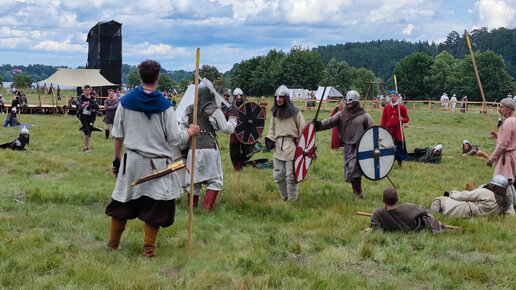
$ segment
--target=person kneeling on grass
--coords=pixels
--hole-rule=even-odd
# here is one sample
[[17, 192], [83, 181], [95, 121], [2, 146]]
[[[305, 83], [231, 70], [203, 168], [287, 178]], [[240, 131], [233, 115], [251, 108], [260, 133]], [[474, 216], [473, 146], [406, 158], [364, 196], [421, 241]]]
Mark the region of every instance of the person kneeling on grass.
[[431, 231], [433, 233], [441, 233], [444, 228], [435, 217], [428, 213], [427, 209], [423, 206], [409, 203], [404, 203], [398, 206], [397, 207], [398, 200], [397, 191], [393, 188], [386, 188], [383, 193], [383, 197], [382, 201], [386, 207], [382, 208], [377, 208], [373, 213], [371, 220], [371, 227], [373, 230], [377, 229], [381, 229], [386, 232], [401, 231], [408, 233], [421, 231], [423, 229]]
[[438, 197], [433, 201], [430, 209], [435, 212], [441, 212], [447, 217], [453, 217], [468, 218], [478, 216], [484, 216], [505, 214], [514, 215], [515, 212], [506, 193], [506, 189], [508, 185], [508, 180], [502, 175], [495, 175], [489, 184], [481, 186], [475, 189], [472, 185], [468, 184], [466, 191], [446, 191], [443, 196]]

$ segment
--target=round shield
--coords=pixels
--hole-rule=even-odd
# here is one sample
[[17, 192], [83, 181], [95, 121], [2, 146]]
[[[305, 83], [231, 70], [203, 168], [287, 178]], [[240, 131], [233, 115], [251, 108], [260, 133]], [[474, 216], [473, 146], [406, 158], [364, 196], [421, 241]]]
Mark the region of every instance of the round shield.
[[239, 141], [245, 144], [254, 144], [261, 136], [264, 128], [265, 120], [265, 113], [260, 106], [253, 102], [246, 102], [239, 107], [238, 112], [237, 126], [235, 128], [235, 135]]
[[396, 147], [394, 141], [394, 139], [388, 130], [380, 126], [372, 126], [364, 132], [359, 142], [357, 156], [359, 165], [365, 177], [371, 180], [379, 180], [387, 176], [393, 166]]
[[311, 121], [304, 129], [298, 141], [298, 145], [295, 153], [294, 162], [294, 173], [296, 182], [301, 182], [305, 177], [309, 168], [314, 157], [316, 147], [315, 144], [316, 139], [315, 128]]

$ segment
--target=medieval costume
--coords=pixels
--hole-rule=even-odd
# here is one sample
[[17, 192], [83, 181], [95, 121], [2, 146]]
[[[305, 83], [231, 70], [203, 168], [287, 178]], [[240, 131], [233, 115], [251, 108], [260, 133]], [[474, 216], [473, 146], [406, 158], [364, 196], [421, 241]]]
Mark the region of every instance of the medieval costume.
[[[255, 148], [254, 144], [246, 144], [241, 142], [237, 137], [234, 132], [230, 137], [230, 142], [229, 146], [230, 156], [233, 166], [234, 170], [237, 171], [241, 170], [245, 162], [249, 160]], [[231, 117], [238, 118], [238, 111], [240, 106], [246, 103], [246, 97], [240, 88], [236, 88], [233, 92], [234, 96], [234, 99], [231, 107], [227, 113]]]
[[6, 119], [4, 123], [4, 127], [11, 126], [16, 126], [21, 125], [17, 118], [17, 109], [18, 108], [14, 107], [10, 110], [12, 111], [8, 114]]
[[294, 174], [294, 159], [297, 146], [297, 140], [301, 134], [306, 124], [303, 115], [290, 100], [289, 90], [286, 86], [282, 85], [275, 91], [275, 96], [274, 105], [271, 110], [273, 116], [270, 121], [269, 130], [266, 140], [270, 140], [268, 147], [270, 149], [274, 148], [273, 174], [274, 180], [281, 196], [282, 200], [287, 201], [287, 200], [294, 201], [298, 199], [298, 186]]
[[[406, 148], [406, 144], [404, 135], [400, 126], [404, 124], [409, 122], [409, 119], [406, 108], [398, 99], [399, 98], [397, 92], [391, 90], [391, 103], [386, 106], [385, 107], [382, 115], [381, 126], [385, 127], [393, 136], [395, 141], [396, 147], [395, 160], [397, 160], [400, 167], [402, 161], [407, 159], [408, 155]], [[397, 101], [392, 101], [395, 99]]]
[[413, 153], [409, 153], [408, 156], [408, 161], [413, 161], [425, 163], [433, 163], [438, 164], [441, 162], [442, 158], [442, 151], [443, 147], [442, 144], [439, 144], [434, 147], [415, 148]]
[[516, 108], [516, 104], [512, 98], [505, 98], [500, 103], [500, 113], [505, 116], [505, 120], [501, 126], [499, 132], [491, 132], [491, 135], [496, 138], [496, 146], [494, 151], [490, 156], [487, 163], [490, 166], [495, 163], [494, 175], [500, 174], [504, 176], [509, 180], [508, 193], [510, 196], [510, 200], [514, 207], [516, 204], [516, 194], [513, 183], [516, 181], [516, 135], [512, 132], [516, 132], [516, 118], [514, 115], [514, 111]]
[[[189, 138], [188, 130], [182, 130], [177, 122], [175, 112], [168, 100], [162, 96], [160, 91], [146, 91], [140, 86], [133, 90], [122, 99], [115, 115], [112, 134], [115, 139], [115, 156], [114, 167], [119, 167], [116, 185], [111, 196], [112, 200], [105, 210], [106, 214], [112, 217], [111, 231], [108, 245], [112, 250], [117, 248], [127, 220], [137, 218], [145, 222], [145, 237], [143, 251], [144, 256], [155, 256], [155, 241], [160, 227], [166, 228], [174, 223], [175, 209], [175, 200], [180, 197], [182, 190], [181, 183], [178, 176], [175, 172], [132, 187], [130, 183], [141, 177], [151, 174], [156, 170], [161, 170], [172, 164], [174, 157], [171, 152], [172, 146], [184, 146]], [[121, 149], [121, 141], [126, 149], [120, 162], [116, 155]]]
[[478, 216], [482, 216], [506, 214], [515, 215], [514, 209], [510, 203], [506, 190], [508, 183], [507, 179], [501, 175], [496, 175], [492, 180], [490, 184], [481, 186], [471, 191], [447, 191], [444, 196], [437, 197], [432, 203], [431, 210], [437, 212], [441, 212], [447, 217], [453, 217], [468, 218]]
[[[77, 115], [82, 125], [81, 129], [84, 133], [85, 139], [83, 150], [85, 152], [89, 152], [89, 137], [91, 137], [91, 133], [95, 130], [94, 123], [95, 123], [96, 115], [100, 110], [99, 106], [94, 95], [90, 94], [86, 95], [84, 93], [78, 97], [76, 103], [76, 107], [78, 111]], [[85, 92], [88, 88], [91, 92], [91, 88], [85, 86], [84, 90]]]
[[362, 172], [359, 166], [357, 156], [357, 150], [360, 139], [365, 131], [374, 124], [370, 116], [360, 105], [360, 96], [357, 91], [351, 90], [346, 95], [346, 108], [329, 118], [321, 121], [317, 121], [314, 123], [317, 131], [325, 130], [330, 128], [337, 127], [339, 131], [339, 139], [341, 144], [343, 144], [344, 172], [344, 176], [346, 181], [351, 183], [355, 194], [359, 197], [363, 198], [361, 183]]
[[[342, 145], [342, 144], [339, 137], [339, 130], [337, 126], [334, 126], [332, 130], [331, 145], [331, 149], [335, 149], [336, 150], [343, 146]], [[333, 116], [344, 109], [344, 107], [340, 105], [341, 103], [344, 104], [344, 101], [343, 100], [339, 100], [339, 105], [332, 110], [331, 116]]]
[[[197, 123], [200, 127], [200, 133], [196, 140], [196, 149], [195, 154], [196, 158], [194, 174], [194, 187], [193, 206], [197, 206], [202, 185], [206, 184], [206, 192], [203, 207], [208, 210], [212, 210], [218, 194], [223, 189], [223, 175], [221, 159], [217, 137], [216, 130], [229, 135], [233, 133], [236, 125], [236, 119], [231, 116], [227, 122], [216, 99], [216, 91], [209, 79], [203, 78], [199, 84], [198, 93], [198, 116]], [[193, 123], [193, 105], [189, 105], [186, 109], [182, 121], [181, 119], [182, 126], [186, 128]], [[188, 145], [186, 183], [186, 189], [190, 190], [191, 155], [192, 155], [190, 142]]]
[[8, 143], [0, 144], [0, 148], [5, 149], [9, 149], [17, 151], [26, 151], [25, 146], [28, 145], [30, 140], [29, 131], [27, 128], [23, 127], [20, 132], [19, 137], [14, 140], [13, 141]]
[[104, 101], [105, 114], [104, 119], [104, 123], [105, 135], [106, 141], [109, 137], [109, 131], [112, 129], [115, 115], [118, 105], [118, 101], [114, 96], [114, 91], [110, 90], [108, 98]]
[[464, 139], [463, 141], [462, 152], [462, 156], [476, 156], [487, 160], [489, 159], [489, 155], [488, 155], [484, 152], [480, 150], [479, 150], [478, 146], [473, 145], [472, 146], [468, 140]]
[[438, 233], [442, 232], [442, 227], [433, 215], [429, 214], [426, 208], [423, 206], [410, 203], [404, 203], [393, 209], [377, 208], [373, 213], [371, 220], [371, 228], [376, 229], [381, 229], [386, 232], [399, 231], [408, 233], [421, 231], [426, 229], [434, 233]]

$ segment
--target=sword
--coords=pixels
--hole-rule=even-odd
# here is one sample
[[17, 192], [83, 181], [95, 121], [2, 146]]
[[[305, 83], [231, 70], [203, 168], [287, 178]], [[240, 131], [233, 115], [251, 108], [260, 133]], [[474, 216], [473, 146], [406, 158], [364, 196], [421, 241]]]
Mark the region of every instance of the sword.
[[137, 179], [130, 184], [131, 187], [151, 180], [154, 179], [164, 176], [181, 169], [185, 167], [185, 164], [183, 160], [180, 160], [170, 165], [166, 168], [162, 170], [158, 171], [154, 171], [154, 172], [150, 174]]

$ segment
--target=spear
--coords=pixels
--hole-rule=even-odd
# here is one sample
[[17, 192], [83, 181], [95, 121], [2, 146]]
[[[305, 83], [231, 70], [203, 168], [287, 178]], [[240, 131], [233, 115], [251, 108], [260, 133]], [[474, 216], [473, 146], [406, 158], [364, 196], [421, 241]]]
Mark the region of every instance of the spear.
[[485, 108], [485, 111], [489, 126], [490, 130], [490, 131], [494, 131], [493, 125], [492, 125], [487, 108], [485, 96], [482, 86], [478, 71], [475, 60], [473, 51], [468, 32], [465, 29], [465, 32], [464, 32], [468, 48], [472, 62], [479, 88], [483, 102], [483, 108]]
[[[193, 205], [194, 183], [195, 158], [196, 140], [196, 136], [193, 135], [191, 145], [191, 153], [190, 180], [189, 208], [188, 236], [188, 247], [191, 248], [192, 233], [193, 213]], [[197, 48], [196, 55], [196, 60], [195, 83], [195, 93], [193, 111], [193, 124], [197, 126], [197, 119], [198, 109], [197, 111], [198, 103], [198, 97], [199, 75], [199, 66], [200, 52], [200, 48]]]
[[394, 76], [395, 90], [398, 95], [398, 113], [400, 126], [401, 134], [402, 148], [404, 148], [404, 132], [402, 124], [401, 112], [401, 99], [399, 96], [398, 88], [397, 83], [397, 79], [395, 74]]

